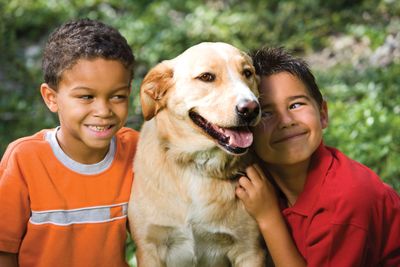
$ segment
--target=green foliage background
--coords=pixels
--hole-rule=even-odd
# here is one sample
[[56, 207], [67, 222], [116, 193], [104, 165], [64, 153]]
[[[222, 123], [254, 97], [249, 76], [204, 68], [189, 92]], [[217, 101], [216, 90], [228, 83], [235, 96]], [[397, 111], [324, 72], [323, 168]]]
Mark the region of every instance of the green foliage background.
[[[230, 43], [246, 51], [250, 51], [261, 46], [284, 46], [308, 61], [329, 104], [330, 124], [325, 133], [325, 143], [337, 147], [351, 157], [367, 165], [378, 173], [384, 180], [400, 192], [400, 15], [400, 0], [357, 0], [353, 1], [335, 0], [278, 0], [260, 1], [218, 0], [212, 1], [190, 0], [186, 1], [176, 0], [111, 0], [107, 1], [89, 0], [38, 0], [34, 1], [16, 0], [0, 0], [0, 155], [2, 155], [8, 143], [16, 138], [32, 134], [40, 129], [57, 126], [57, 120], [46, 108], [42, 101], [38, 90], [41, 82], [40, 58], [43, 45], [49, 33], [57, 26], [69, 19], [87, 17], [101, 20], [119, 29], [133, 48], [137, 61], [133, 91], [132, 106], [128, 126], [139, 129], [142, 122], [137, 94], [140, 82], [147, 71], [161, 60], [174, 57], [190, 46], [203, 41], [222, 41]], [[133, 244], [128, 242], [128, 257], [132, 256]]]

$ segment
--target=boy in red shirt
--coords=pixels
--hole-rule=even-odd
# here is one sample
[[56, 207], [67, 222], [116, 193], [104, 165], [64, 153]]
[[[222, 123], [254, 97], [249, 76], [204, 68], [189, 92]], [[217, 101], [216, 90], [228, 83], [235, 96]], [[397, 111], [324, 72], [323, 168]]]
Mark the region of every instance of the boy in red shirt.
[[400, 196], [391, 188], [382, 182], [376, 174], [365, 166], [347, 157], [337, 149], [323, 145], [322, 131], [328, 124], [328, 116], [327, 105], [322, 96], [313, 76], [305, 62], [293, 57], [282, 49], [261, 49], [252, 55], [256, 71], [261, 76], [260, 95], [262, 110], [262, 121], [254, 130], [254, 148], [260, 160], [259, 165], [253, 165], [246, 170], [248, 177], [241, 177], [236, 193], [257, 222], [276, 266], [310, 266], [314, 267], [331, 266], [345, 267], [400, 266]]
[[132, 180], [132, 162], [136, 147], [138, 135], [136, 131], [124, 127], [128, 113], [128, 102], [133, 74], [134, 56], [124, 37], [115, 29], [97, 21], [83, 19], [66, 23], [52, 33], [45, 47], [43, 61], [44, 83], [40, 87], [41, 94], [48, 108], [58, 115], [60, 126], [55, 129], [43, 130], [31, 136], [19, 139], [9, 145], [0, 163], [0, 266], [54, 267], [67, 266], [97, 267], [102, 266], [128, 266], [125, 260], [125, 250], [127, 215], [127, 208]]

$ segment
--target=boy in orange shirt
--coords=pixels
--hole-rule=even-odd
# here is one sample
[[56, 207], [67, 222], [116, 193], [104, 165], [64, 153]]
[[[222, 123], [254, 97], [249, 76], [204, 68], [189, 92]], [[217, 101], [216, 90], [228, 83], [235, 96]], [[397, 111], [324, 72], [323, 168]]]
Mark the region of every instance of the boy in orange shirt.
[[261, 76], [260, 93], [260, 101], [262, 109], [262, 121], [254, 128], [254, 148], [260, 160], [259, 164], [247, 168], [247, 177], [241, 177], [236, 193], [257, 222], [276, 266], [302, 266], [317, 267], [330, 266], [351, 267], [400, 266], [400, 196], [391, 188], [382, 182], [374, 172], [365, 166], [349, 158], [338, 150], [323, 143], [323, 131], [328, 125], [328, 109], [312, 73], [304, 61], [292, 56], [282, 49], [260, 49], [252, 55], [257, 74]]
[[54, 129], [43, 130], [31, 136], [19, 139], [10, 144], [1, 161], [0, 170], [0, 266], [42, 267], [67, 266], [97, 266], [128, 266], [125, 260], [125, 250], [127, 215], [127, 207], [132, 181], [132, 162], [136, 147], [138, 132], [124, 127], [128, 113], [128, 103], [133, 75], [134, 56], [124, 37], [115, 29], [97, 21], [86, 19], [67, 22], [52, 33], [45, 47], [43, 59], [44, 82], [39, 89], [48, 109], [58, 115], [60, 126]]

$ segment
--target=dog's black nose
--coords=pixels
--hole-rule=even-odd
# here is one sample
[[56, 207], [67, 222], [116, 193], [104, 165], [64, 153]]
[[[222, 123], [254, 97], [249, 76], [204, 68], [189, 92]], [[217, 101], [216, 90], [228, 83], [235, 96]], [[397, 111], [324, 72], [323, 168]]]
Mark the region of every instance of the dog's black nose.
[[250, 123], [259, 115], [260, 107], [258, 102], [254, 100], [241, 100], [236, 107], [236, 111], [241, 120], [245, 122]]

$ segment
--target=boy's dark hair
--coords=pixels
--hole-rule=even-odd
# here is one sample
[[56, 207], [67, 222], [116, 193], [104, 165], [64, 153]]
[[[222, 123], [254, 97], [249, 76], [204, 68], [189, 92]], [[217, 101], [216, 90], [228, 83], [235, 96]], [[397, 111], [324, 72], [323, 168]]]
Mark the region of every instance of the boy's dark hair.
[[299, 58], [293, 56], [282, 47], [276, 48], [267, 48], [265, 47], [255, 51], [250, 54], [253, 60], [253, 63], [257, 74], [261, 76], [270, 76], [270, 75], [282, 72], [288, 72], [300, 79], [304, 83], [306, 87], [309, 91], [311, 95], [315, 100], [320, 108], [322, 107], [323, 97], [319, 88], [315, 80], [315, 78], [305, 61]]
[[56, 90], [59, 84], [63, 71], [71, 68], [76, 64], [79, 59], [94, 59], [100, 57], [105, 59], [116, 60], [120, 61], [131, 74], [131, 78], [133, 77], [134, 57], [132, 51], [125, 38], [116, 29], [96, 20], [84, 19], [80, 19], [65, 23], [53, 31], [49, 37], [44, 50], [42, 62], [42, 68], [44, 76], [44, 80], [51, 87]]

